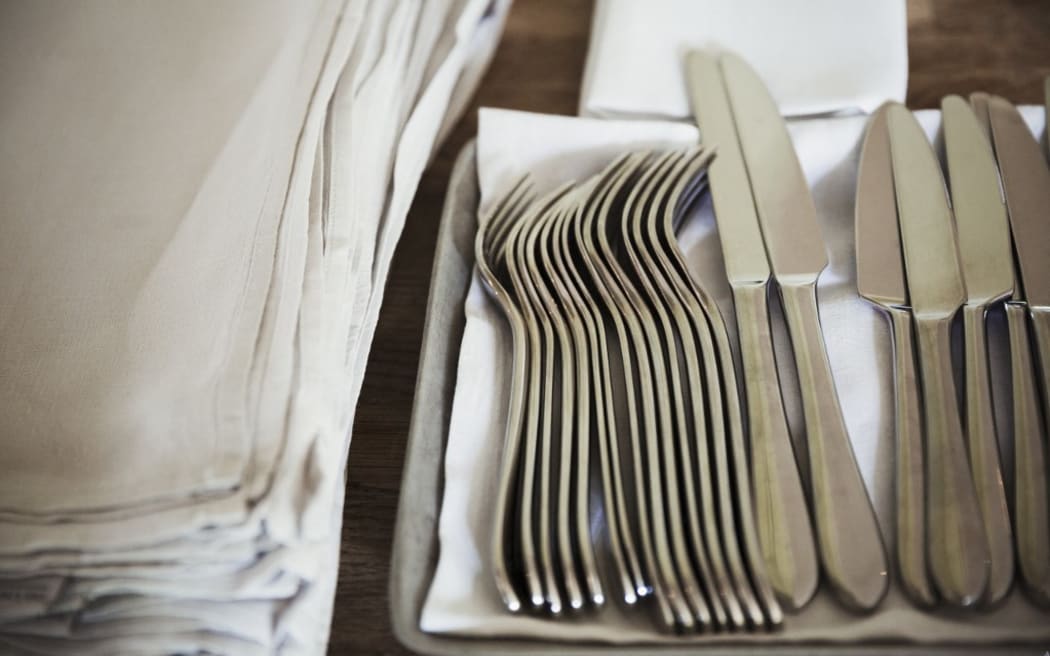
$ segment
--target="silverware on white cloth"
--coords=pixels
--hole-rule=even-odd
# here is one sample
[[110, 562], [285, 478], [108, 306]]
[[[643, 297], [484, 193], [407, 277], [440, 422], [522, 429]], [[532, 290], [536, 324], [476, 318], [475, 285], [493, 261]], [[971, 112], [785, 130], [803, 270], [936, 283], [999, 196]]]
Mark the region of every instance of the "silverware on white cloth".
[[730, 107], [717, 57], [705, 51], [691, 51], [686, 58], [687, 81], [702, 142], [717, 153], [708, 173], [716, 216], [730, 217], [718, 222], [719, 238], [735, 307], [743, 371], [757, 531], [770, 580], [781, 601], [790, 609], [801, 608], [811, 599], [817, 588], [819, 573], [813, 531], [786, 418], [776, 366], [767, 303], [770, 270]]
[[855, 206], [855, 235], [858, 290], [861, 296], [885, 311], [890, 320], [894, 360], [895, 506], [897, 566], [901, 583], [906, 594], [920, 606], [932, 607], [938, 601], [928, 573], [924, 442], [922, 428], [922, 409], [918, 392], [918, 377], [914, 354], [913, 327], [904, 277], [904, 264], [900, 241], [887, 120], [889, 105], [885, 104], [876, 111], [869, 121], [862, 148], [858, 172]]
[[[692, 445], [708, 444], [713, 436], [708, 433], [705, 419], [705, 401], [698, 389], [701, 379], [695, 347], [688, 326], [673, 323], [671, 316], [682, 319], [684, 312], [670, 297], [653, 258], [636, 234], [640, 219], [659, 200], [654, 193], [681, 158], [680, 153], [670, 152], [654, 160], [640, 178], [626, 199], [619, 226], [623, 271], [634, 283], [632, 297], [647, 337], [652, 358], [662, 434], [674, 437], [673, 449], [665, 442], [663, 451], [664, 471], [670, 473], [669, 482], [680, 484], [680, 500], [669, 494], [671, 518], [681, 517], [684, 521], [672, 523], [672, 543], [676, 566], [684, 582], [683, 587], [694, 610], [704, 609], [704, 615], [697, 613], [697, 620], [726, 626], [728, 613], [738, 627], [744, 622], [739, 604], [730, 589], [718, 536], [712, 496], [712, 482], [717, 477], [706, 456], [707, 449], [694, 449]], [[690, 553], [696, 560], [696, 575], [690, 563]], [[683, 360], [687, 367], [678, 366]]]
[[[1047, 509], [1046, 419], [1050, 413], [1050, 252], [1050, 223], [1047, 211], [1050, 206], [1050, 174], [1042, 150], [1017, 110], [1006, 100], [992, 96], [987, 102], [993, 144], [1000, 171], [1009, 220], [1017, 275], [1013, 297], [1007, 304], [1011, 351], [1015, 463], [1015, 513], [1018, 565], [1026, 588], [1037, 603], [1050, 606], [1050, 520]], [[1040, 409], [1039, 388], [1044, 393]], [[1031, 345], [1030, 333], [1036, 338]]]
[[680, 520], [670, 514], [665, 488], [677, 495], [677, 486], [670, 480], [665, 483], [661, 454], [672, 436], [661, 433], [654, 389], [653, 360], [636, 306], [629, 297], [633, 290], [623, 271], [617, 264], [609, 239], [607, 226], [610, 213], [621, 207], [627, 194], [649, 159], [646, 154], [636, 154], [630, 158], [611, 180], [599, 204], [583, 218], [581, 228], [584, 258], [606, 304], [606, 312], [615, 323], [620, 340], [620, 352], [624, 370], [625, 387], [631, 391], [628, 411], [631, 423], [629, 431], [634, 472], [634, 492], [639, 504], [638, 524], [649, 563], [650, 581], [657, 603], [660, 619], [664, 626], [693, 630], [699, 621], [704, 624], [709, 622], [709, 611], [705, 604], [696, 604], [696, 597], [687, 598], [688, 593], [676, 570], [673, 551], [672, 525]]
[[[781, 607], [799, 611], [815, 596], [822, 569], [831, 592], [848, 610], [871, 611], [881, 603], [891, 583], [885, 547], [842, 414], [821, 327], [816, 284], [828, 261], [813, 201], [787, 127], [759, 76], [736, 55], [693, 51], [686, 58], [686, 75], [702, 145], [688, 150], [625, 153], [588, 180], [568, 183], [538, 199], [529, 178], [521, 179], [482, 217], [474, 245], [478, 277], [509, 323], [512, 368], [491, 538], [492, 577], [507, 610], [557, 617], [598, 609], [611, 600], [627, 610], [647, 609], [664, 631], [681, 633], [774, 630], [785, 621]], [[1016, 571], [1036, 604], [1050, 605], [1050, 521], [1045, 416], [1050, 407], [1050, 167], [1017, 109], [1000, 98], [976, 94], [942, 99], [946, 172], [917, 118], [901, 103], [885, 103], [870, 117], [859, 156], [854, 219], [858, 293], [889, 316], [893, 349], [895, 458], [895, 556], [901, 588], [922, 609], [993, 607], [1009, 595]], [[675, 232], [704, 193], [710, 193], [736, 316], [742, 369], [737, 371], [727, 328], [716, 302], [690, 272]], [[1008, 506], [993, 399], [1007, 392], [993, 386], [986, 323], [987, 310], [1005, 302], [1011, 350], [1015, 504]], [[788, 428], [767, 305], [770, 279], [776, 280], [799, 379], [808, 467], [799, 467]], [[960, 407], [952, 351], [952, 324], [960, 313], [964, 339], [965, 406]]]
[[[888, 567], [879, 527], [850, 443], [824, 343], [817, 304], [816, 283], [828, 260], [809, 189], [786, 128], [774, 101], [754, 71], [738, 56], [722, 54], [720, 64], [750, 186], [734, 192], [753, 196], [769, 264], [781, 297], [798, 372], [806, 428], [811, 492], [818, 548], [823, 568], [832, 589], [846, 606], [860, 610], [871, 610], [882, 600], [888, 588]], [[734, 217], [723, 217], [720, 224]]]
[[527, 180], [520, 181], [496, 205], [492, 217], [482, 221], [475, 245], [479, 277], [510, 323], [513, 368], [492, 538], [494, 582], [510, 611], [531, 609], [555, 615], [603, 605], [607, 599], [591, 530], [592, 499], [601, 499], [612, 572], [622, 600], [628, 607], [651, 595], [659, 624], [676, 631], [752, 630], [778, 627], [784, 618], [767, 578], [754, 522], [745, 442], [728, 335], [715, 303], [690, 276], [675, 242], [674, 229], [707, 186], [706, 170], [714, 154], [709, 150], [630, 154], [613, 161], [601, 174], [578, 185], [571, 183], [536, 201]]
[[988, 546], [989, 566], [988, 582], [982, 603], [993, 604], [1005, 597], [1012, 585], [1015, 571], [1012, 531], [1000, 463], [999, 444], [993, 407], [986, 325], [987, 308], [1009, 297], [1013, 293], [1014, 279], [1009, 227], [994, 156], [986, 133], [969, 103], [957, 95], [942, 99], [942, 119], [951, 201], [953, 207], [966, 300], [962, 308], [965, 344], [965, 428], [970, 462]]
[[[514, 613], [522, 609], [520, 596], [511, 579], [510, 544], [514, 539], [511, 527], [519, 501], [513, 488], [520, 475], [516, 473], [521, 455], [521, 443], [525, 420], [525, 398], [528, 362], [527, 331], [524, 318], [510, 290], [512, 286], [502, 260], [501, 253], [510, 226], [520, 220], [521, 215], [532, 200], [531, 190], [527, 180], [522, 178], [502, 200], [490, 217], [482, 217], [475, 240], [475, 259], [478, 272], [484, 287], [497, 302], [510, 325], [512, 337], [512, 368], [510, 394], [502, 457], [495, 502], [495, 528], [491, 542], [494, 579], [506, 607]], [[517, 547], [523, 561], [525, 583], [530, 602], [535, 606], [541, 604], [543, 600], [532, 541], [528, 539]]]
[[558, 492], [551, 480], [554, 475], [555, 437], [553, 425], [558, 414], [553, 410], [556, 348], [551, 322], [542, 305], [533, 275], [533, 268], [526, 260], [527, 238], [529, 231], [538, 220], [554, 208], [564, 195], [571, 191], [571, 185], [567, 184], [534, 204], [510, 230], [504, 250], [507, 263], [530, 336], [530, 361], [534, 363], [531, 369], [526, 436], [526, 466], [523, 472], [521, 527], [523, 536], [531, 533], [535, 525], [535, 548], [539, 555], [539, 566], [546, 608], [556, 615], [565, 609], [565, 596], [569, 597], [572, 608], [582, 607], [582, 596], [577, 579], [573, 555], [559, 550], [555, 543], [564, 533], [556, 529], [552, 496]]
[[[597, 449], [606, 528], [617, 575], [622, 589], [622, 600], [629, 605], [634, 604], [644, 591], [644, 583], [633, 538], [627, 523], [626, 499], [621, 479], [622, 473], [616, 438], [615, 405], [611, 395], [611, 380], [603, 318], [581, 277], [568, 241], [569, 227], [584, 206], [578, 205], [560, 213], [550, 225], [549, 249], [541, 252], [546, 268], [554, 270], [550, 277], [552, 287], [564, 308], [575, 343], [576, 361], [575, 383], [579, 409], [576, 413], [577, 453], [579, 471], [588, 471], [590, 444], [593, 436]], [[588, 476], [577, 476], [575, 482], [576, 529], [581, 541], [587, 537], [589, 529], [589, 514], [586, 509], [589, 497]], [[595, 573], [592, 567], [588, 571], [592, 577]], [[593, 407], [593, 416], [587, 409]]]
[[944, 602], [964, 607], [976, 604], [984, 594], [988, 578], [988, 551], [972, 474], [968, 462], [953, 373], [950, 340], [951, 321], [966, 297], [957, 250], [953, 219], [938, 160], [922, 129], [908, 109], [896, 103], [887, 110], [895, 190], [908, 293], [916, 329], [925, 424], [927, 469], [926, 492], [930, 574]]

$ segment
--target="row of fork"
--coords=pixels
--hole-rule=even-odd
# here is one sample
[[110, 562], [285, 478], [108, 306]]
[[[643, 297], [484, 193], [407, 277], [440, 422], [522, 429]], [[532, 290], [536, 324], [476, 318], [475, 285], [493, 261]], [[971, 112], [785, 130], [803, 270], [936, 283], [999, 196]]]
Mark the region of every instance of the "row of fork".
[[706, 169], [714, 153], [697, 147], [688, 151], [627, 153], [591, 179], [538, 197], [528, 177], [515, 184], [482, 220], [474, 243], [478, 276], [507, 319], [513, 348], [509, 405], [496, 497], [492, 550], [494, 580], [508, 610], [558, 615], [601, 607], [612, 597], [624, 606], [652, 608], [659, 626], [678, 631], [752, 630], [779, 626], [783, 616], [766, 577], [754, 525], [748, 464], [734, 367], [725, 324], [714, 302], [691, 275], [674, 233], [706, 188]]

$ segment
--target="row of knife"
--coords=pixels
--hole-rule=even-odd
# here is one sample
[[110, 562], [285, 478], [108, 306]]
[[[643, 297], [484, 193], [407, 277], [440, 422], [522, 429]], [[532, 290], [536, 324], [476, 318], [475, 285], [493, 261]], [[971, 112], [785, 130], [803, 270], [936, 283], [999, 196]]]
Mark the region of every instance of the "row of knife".
[[[720, 244], [736, 313], [748, 425], [756, 525], [769, 580], [785, 607], [794, 610], [805, 606], [814, 596], [823, 571], [825, 581], [842, 605], [855, 610], [873, 610], [885, 596], [889, 585], [888, 562], [880, 530], [854, 454], [833, 379], [817, 307], [817, 280], [829, 262], [812, 197], [790, 136], [776, 104], [756, 73], [736, 55], [694, 51], [686, 56], [687, 84], [702, 143], [718, 153], [707, 171]], [[781, 393], [767, 301], [771, 283], [779, 293], [790, 338], [802, 403], [809, 489], [804, 492]]]
[[[1045, 418], [1050, 408], [1050, 171], [1039, 144], [1017, 109], [1003, 99], [975, 93], [969, 103], [958, 97], [945, 98], [942, 108], [947, 180], [942, 175], [939, 159], [914, 115], [898, 103], [885, 105], [871, 117], [862, 152], [856, 199], [856, 240], [859, 292], [890, 315], [895, 345], [896, 451], [896, 558], [903, 589], [919, 606], [990, 606], [1006, 597], [1018, 571], [1033, 602], [1050, 606], [1050, 555]], [[727, 274], [734, 290], [745, 372], [758, 526], [774, 587], [794, 609], [806, 604], [817, 585], [817, 560], [841, 601], [862, 611], [876, 607], [886, 589], [886, 557], [843, 424], [812, 301], [816, 280], [827, 261], [806, 183], [786, 130], [761, 82], [736, 57], [691, 53], [688, 64], [693, 105], [704, 142], [719, 152], [709, 174]], [[777, 381], [768, 334], [757, 340], [747, 335], [756, 318], [742, 311], [742, 293], [754, 284], [766, 285], [768, 264], [781, 295], [800, 376], [809, 460], [815, 545], [778, 391], [762, 385]], [[1005, 492], [992, 401], [985, 320], [988, 307], [1005, 301], [1010, 333], [1015, 494], [1012, 516]], [[965, 340], [965, 404], [957, 402], [950, 329], [961, 307]]]
[[[1010, 591], [1017, 571], [1032, 601], [1050, 606], [1050, 553], [1045, 418], [1050, 408], [1050, 174], [1042, 149], [1019, 111], [1004, 99], [977, 93], [967, 101], [955, 95], [944, 98], [941, 108], [946, 177], [933, 147], [911, 113], [901, 105], [886, 104], [871, 117], [861, 155], [856, 202], [856, 249], [859, 293], [890, 315], [895, 344], [897, 558], [902, 587], [917, 604], [928, 606], [940, 599], [953, 606], [994, 605]], [[992, 397], [1009, 391], [991, 384], [986, 319], [989, 307], [1003, 303], [1009, 328], [1010, 350], [1014, 500], [1008, 504]], [[952, 367], [951, 324], [961, 310], [965, 346], [965, 400], [960, 408]]]

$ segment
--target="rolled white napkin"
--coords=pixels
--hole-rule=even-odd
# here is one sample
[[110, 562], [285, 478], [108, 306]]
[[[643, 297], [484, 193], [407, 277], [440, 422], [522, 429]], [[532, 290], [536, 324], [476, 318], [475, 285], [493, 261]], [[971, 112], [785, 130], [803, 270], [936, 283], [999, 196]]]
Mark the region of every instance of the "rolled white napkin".
[[[444, 465], [444, 488], [438, 532], [441, 553], [421, 614], [421, 628], [427, 632], [495, 636], [515, 636], [551, 640], [625, 643], [643, 640], [710, 640], [704, 637], [678, 638], [656, 634], [644, 609], [626, 613], [613, 602], [596, 614], [583, 613], [571, 622], [506, 612], [492, 581], [488, 548], [492, 529], [492, 495], [502, 447], [510, 368], [510, 337], [503, 316], [475, 278], [464, 306], [466, 315]], [[857, 295], [853, 231], [856, 169], [866, 116], [791, 121], [788, 127], [813, 195], [830, 262], [819, 280], [819, 311], [836, 386], [853, 446], [888, 545], [893, 545], [893, 411], [892, 350], [886, 318]], [[604, 121], [485, 109], [480, 116], [477, 156], [482, 213], [524, 172], [533, 174], [539, 194], [568, 181], [586, 179], [626, 149], [686, 147], [697, 142], [697, 130], [686, 124], [633, 121]], [[845, 642], [892, 639], [921, 643], [985, 643], [1050, 639], [1046, 618], [1017, 589], [1000, 609], [976, 614], [922, 613], [909, 603], [895, 583], [879, 610], [863, 617], [843, 610], [823, 588], [803, 612], [786, 617], [784, 631], [772, 634], [721, 634], [718, 641]], [[716, 300], [732, 331], [736, 333], [731, 294], [725, 275], [712, 208], [706, 201], [686, 220], [679, 240], [694, 275]], [[798, 389], [787, 333], [777, 306], [771, 312], [782, 388], [794, 436], [801, 435], [802, 424]], [[995, 315], [989, 331], [997, 389], [1007, 389], [1006, 335]], [[916, 114], [932, 139], [939, 126], [939, 111], [921, 111]], [[1023, 110], [1034, 133], [1043, 133], [1043, 108], [1027, 107]], [[1002, 393], [995, 397], [1001, 419], [1009, 416], [1009, 398]]]
[[806, 0], [783, 2], [776, 0], [597, 0], [580, 104], [580, 115], [613, 118], [638, 118], [683, 119], [690, 116], [690, 107], [682, 79], [684, 53], [691, 48], [728, 49], [742, 55], [766, 82], [783, 115], [794, 116], [843, 111], [869, 112], [887, 99], [904, 100], [907, 83], [907, 24], [904, 0]]

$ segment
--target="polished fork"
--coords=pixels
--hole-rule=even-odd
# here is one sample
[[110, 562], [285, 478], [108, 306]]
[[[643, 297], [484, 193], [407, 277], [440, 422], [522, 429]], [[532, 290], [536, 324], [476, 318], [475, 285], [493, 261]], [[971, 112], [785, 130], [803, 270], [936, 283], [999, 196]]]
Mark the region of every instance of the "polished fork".
[[[485, 289], [501, 309], [511, 329], [512, 355], [511, 384], [503, 451], [497, 485], [494, 524], [491, 547], [495, 583], [505, 605], [512, 613], [522, 609], [521, 599], [512, 579], [508, 539], [513, 533], [511, 522], [514, 515], [512, 490], [521, 457], [521, 448], [527, 362], [526, 327], [518, 302], [508, 289], [510, 285], [506, 270], [498, 264], [496, 254], [501, 250], [506, 238], [508, 227], [518, 221], [533, 197], [531, 181], [523, 176], [498, 203], [491, 217], [481, 219], [475, 240], [475, 257], [478, 273]], [[526, 589], [534, 606], [543, 601], [532, 542], [529, 538], [527, 549], [523, 543], [520, 548], [524, 564]]]
[[[553, 373], [553, 367], [538, 317], [534, 296], [527, 273], [522, 270], [520, 255], [523, 229], [531, 225], [571, 188], [567, 185], [532, 204], [508, 229], [506, 239], [496, 259], [505, 266], [520, 306], [527, 337], [528, 365], [524, 437], [518, 520], [521, 547], [526, 565], [526, 578], [533, 607], [545, 607], [553, 613], [559, 613], [563, 610], [562, 597], [554, 567], [551, 532], [549, 489], [549, 415], [546, 411], [552, 394], [550, 383]], [[539, 565], [531, 571], [527, 568], [530, 559]], [[541, 438], [541, 424], [545, 430]]]
[[612, 395], [610, 368], [607, 351], [609, 344], [602, 315], [576, 264], [568, 239], [572, 225], [593, 199], [595, 189], [603, 180], [599, 175], [580, 190], [583, 198], [571, 211], [561, 213], [552, 223], [548, 248], [541, 253], [557, 297], [565, 306], [574, 341], [577, 360], [576, 383], [580, 409], [577, 413], [577, 459], [579, 472], [576, 481], [576, 527], [582, 540], [588, 527], [586, 474], [589, 468], [588, 450], [592, 439], [597, 448], [599, 477], [606, 529], [612, 558], [621, 587], [621, 598], [628, 605], [634, 605], [646, 589], [633, 534], [629, 527], [627, 502], [622, 480], [623, 472], [617, 445], [616, 407]]
[[607, 312], [616, 329], [623, 356], [624, 373], [630, 427], [629, 434], [634, 472], [633, 485], [638, 505], [638, 523], [660, 619], [664, 626], [691, 630], [697, 627], [698, 619], [686, 599], [674, 565], [661, 466], [658, 421], [653, 382], [652, 363], [641, 322], [628, 296], [633, 288], [616, 262], [607, 233], [608, 216], [615, 206], [620, 206], [650, 156], [646, 153], [633, 156], [610, 182], [601, 202], [584, 216], [578, 231], [584, 261], [606, 305]]
[[[584, 417], [589, 415], [589, 384], [579, 382], [579, 378], [587, 374], [586, 352], [577, 336], [582, 330], [581, 322], [563, 286], [550, 254], [552, 227], [564, 216], [574, 213], [580, 194], [577, 190], [567, 196], [534, 224], [528, 235], [525, 258], [533, 277], [533, 282], [554, 331], [557, 362], [556, 380], [560, 389], [560, 402], [556, 407], [561, 422], [557, 430], [558, 459], [557, 504], [555, 531], [561, 562], [561, 569], [569, 594], [570, 606], [574, 609], [582, 608], [586, 597], [596, 605], [604, 604], [604, 595], [597, 572], [596, 561], [589, 530], [589, 425]], [[588, 592], [584, 595], [580, 589], [581, 582], [577, 580], [577, 569]]]
[[[706, 445], [708, 440], [706, 415], [703, 401], [692, 405], [692, 412], [688, 413], [683, 390], [686, 385], [685, 378], [697, 388], [701, 382], [696, 369], [683, 372], [679, 366], [680, 358], [690, 359], [690, 341], [683, 338], [679, 348], [678, 329], [670, 316], [676, 312], [665, 283], [658, 274], [656, 264], [636, 235], [636, 226], [653, 203], [662, 182], [682, 158], [682, 153], [670, 152], [657, 159], [649, 166], [627, 198], [623, 210], [613, 219], [619, 222], [619, 236], [625, 271], [631, 271], [639, 294], [649, 302], [641, 313], [653, 358], [658, 401], [668, 440], [663, 445], [665, 468], [671, 469], [677, 460], [682, 499], [669, 498], [674, 554], [688, 594], [694, 596], [704, 595], [717, 626], [727, 625], [727, 608], [734, 625], [741, 626], [744, 619], [738, 602], [729, 588], [720, 546], [714, 536], [714, 514], [704, 516], [706, 527], [701, 527], [690, 437], [694, 436], [697, 443]], [[712, 473], [708, 467], [699, 475], [709, 492]], [[696, 573], [690, 562], [690, 552], [696, 563]]]
[[[740, 597], [754, 625], [774, 628], [782, 624], [783, 616], [765, 567], [755, 526], [750, 476], [735, 369], [726, 325], [717, 305], [702, 286], [691, 276], [675, 236], [676, 227], [681, 224], [695, 201], [707, 185], [706, 173], [714, 157], [713, 151], [697, 149], [684, 159], [682, 165], [665, 183], [665, 204], [651, 207], [647, 223], [648, 238], [657, 261], [678, 290], [695, 324], [695, 331], [699, 338], [709, 399], [709, 415], [712, 420], [713, 447], [721, 528], [727, 560]], [[749, 580], [755, 588], [751, 592]]]

